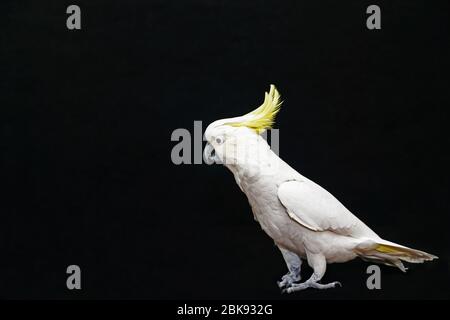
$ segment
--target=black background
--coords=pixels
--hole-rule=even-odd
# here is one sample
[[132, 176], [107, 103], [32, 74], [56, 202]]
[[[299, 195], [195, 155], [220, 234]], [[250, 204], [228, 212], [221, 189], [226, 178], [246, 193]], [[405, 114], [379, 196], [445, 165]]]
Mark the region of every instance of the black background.
[[[448, 79], [449, 1], [375, 1], [382, 9], [382, 30], [369, 31], [366, 27], [368, 1], [173, 1], [1, 1], [0, 140], [1, 158], [0, 285], [0, 298], [132, 298], [185, 299], [222, 298], [273, 299], [386, 298], [449, 298], [449, 228], [448, 132], [449, 83]], [[287, 271], [280, 253], [254, 220], [246, 199], [227, 170], [219, 166], [172, 164], [170, 154], [175, 143], [170, 138], [174, 128], [185, 128], [193, 132], [193, 120], [202, 120], [205, 126], [215, 119], [240, 115], [259, 105], [270, 83], [276, 84], [285, 102], [276, 122], [280, 132], [280, 156], [300, 172], [326, 188], [384, 238], [438, 255], [440, 260], [422, 265], [411, 265], [408, 273], [382, 266], [382, 290], [370, 291], [365, 287], [367, 263], [360, 261], [329, 265], [324, 281], [341, 280], [343, 288], [321, 291], [309, 290], [291, 295], [281, 295], [275, 282]], [[69, 31], [66, 27], [66, 7], [72, 3], [82, 7], [82, 31]], [[73, 263], [82, 268], [82, 291], [66, 290], [66, 268]], [[311, 269], [304, 267], [303, 278], [309, 277]]]

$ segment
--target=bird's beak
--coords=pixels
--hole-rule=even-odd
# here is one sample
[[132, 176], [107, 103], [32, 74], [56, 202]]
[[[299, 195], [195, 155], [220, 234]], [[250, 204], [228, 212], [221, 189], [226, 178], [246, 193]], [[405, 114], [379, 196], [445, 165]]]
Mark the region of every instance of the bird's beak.
[[204, 150], [204, 159], [206, 163], [206, 164], [210, 165], [214, 163], [220, 164], [221, 162], [215, 151], [213, 146], [209, 143], [207, 143]]

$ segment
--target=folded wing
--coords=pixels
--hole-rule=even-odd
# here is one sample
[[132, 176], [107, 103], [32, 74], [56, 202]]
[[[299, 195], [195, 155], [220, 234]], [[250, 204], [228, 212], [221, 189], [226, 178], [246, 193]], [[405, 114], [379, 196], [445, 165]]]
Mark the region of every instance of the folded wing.
[[379, 238], [374, 232], [355, 216], [341, 203], [331, 194], [320, 186], [309, 180], [301, 181], [293, 180], [282, 183], [278, 189], [278, 197], [291, 219], [311, 230], [319, 232], [322, 231], [331, 231], [342, 235], [372, 237]]

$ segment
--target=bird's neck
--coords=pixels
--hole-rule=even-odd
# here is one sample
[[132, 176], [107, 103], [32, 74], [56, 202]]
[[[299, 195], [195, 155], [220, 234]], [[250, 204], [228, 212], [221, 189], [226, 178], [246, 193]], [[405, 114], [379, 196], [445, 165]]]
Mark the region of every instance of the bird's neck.
[[230, 161], [226, 161], [225, 165], [234, 175], [238, 184], [241, 182], [251, 182], [260, 178], [261, 176], [275, 174], [279, 168], [280, 160], [276, 154], [272, 151], [266, 141], [261, 138], [257, 144], [253, 143], [245, 146], [245, 152], [242, 152]]

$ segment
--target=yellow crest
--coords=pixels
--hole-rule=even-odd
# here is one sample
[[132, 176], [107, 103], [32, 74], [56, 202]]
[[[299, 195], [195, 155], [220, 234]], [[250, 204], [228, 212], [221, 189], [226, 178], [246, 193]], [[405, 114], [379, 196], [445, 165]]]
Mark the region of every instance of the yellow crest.
[[280, 99], [280, 95], [274, 85], [270, 85], [270, 89], [269, 93], [265, 92], [265, 98], [263, 104], [259, 107], [246, 115], [242, 118], [249, 118], [240, 122], [235, 122], [227, 123], [227, 125], [237, 127], [244, 126], [254, 130], [259, 134], [265, 130], [272, 127], [274, 123], [276, 114], [279, 112], [282, 102]]

